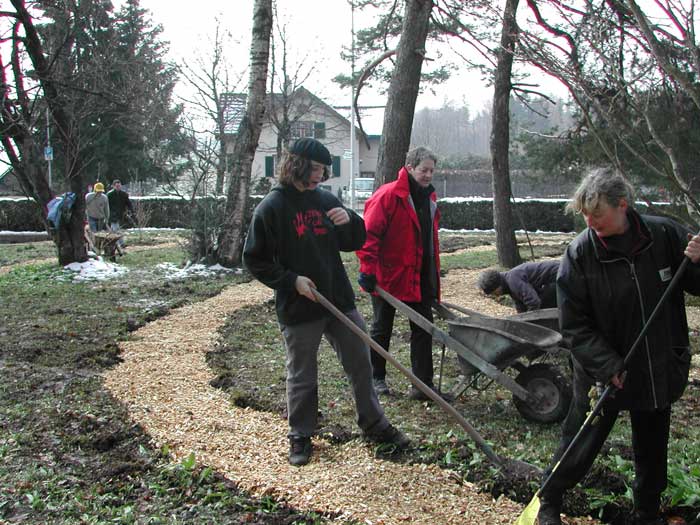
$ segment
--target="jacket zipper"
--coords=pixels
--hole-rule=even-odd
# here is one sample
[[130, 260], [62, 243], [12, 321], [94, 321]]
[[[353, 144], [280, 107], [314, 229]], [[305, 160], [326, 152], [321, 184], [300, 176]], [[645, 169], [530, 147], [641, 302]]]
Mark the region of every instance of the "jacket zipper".
[[[658, 410], [658, 402], [655, 388], [653, 368], [652, 364], [647, 336], [645, 336], [644, 341], [648, 366], [650, 375], [650, 381], [654, 407]], [[638, 293], [642, 318], [642, 325], [646, 324], [646, 315], [644, 306], [642, 293], [640, 288], [638, 279], [636, 273], [635, 263], [630, 261], [629, 264], [633, 279]]]

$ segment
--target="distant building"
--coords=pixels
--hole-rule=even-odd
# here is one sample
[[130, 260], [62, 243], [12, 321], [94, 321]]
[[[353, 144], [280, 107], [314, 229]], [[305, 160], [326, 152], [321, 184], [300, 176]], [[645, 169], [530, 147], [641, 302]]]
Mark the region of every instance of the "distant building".
[[[342, 195], [345, 202], [349, 204], [351, 171], [350, 160], [351, 123], [347, 117], [301, 86], [289, 98], [289, 102], [285, 103], [281, 94], [269, 94], [267, 98], [267, 108], [259, 142], [253, 162], [251, 187], [255, 188], [260, 179], [267, 178], [273, 183], [277, 173], [277, 144], [282, 113], [286, 104], [288, 110], [290, 127], [289, 138], [290, 142], [302, 137], [313, 137], [324, 143], [333, 157], [332, 174], [328, 181], [322, 186], [336, 195]], [[374, 178], [376, 169], [380, 135], [369, 135], [366, 142], [357, 129], [354, 149], [356, 157], [355, 178]], [[244, 113], [246, 94], [229, 93], [222, 95], [226, 123], [227, 153], [232, 154], [234, 141]], [[283, 152], [286, 145], [282, 145]]]

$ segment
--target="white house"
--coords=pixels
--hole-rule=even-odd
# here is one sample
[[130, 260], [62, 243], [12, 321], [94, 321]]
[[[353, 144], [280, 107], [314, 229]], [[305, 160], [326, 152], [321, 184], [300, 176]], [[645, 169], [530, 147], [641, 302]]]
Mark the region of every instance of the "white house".
[[[350, 198], [351, 162], [351, 150], [355, 156], [354, 178], [368, 177], [373, 178], [375, 173], [380, 135], [368, 135], [366, 140], [362, 138], [360, 132], [356, 130], [354, 148], [351, 148], [351, 124], [348, 118], [301, 86], [294, 93], [287, 105], [288, 121], [290, 125], [289, 142], [302, 137], [312, 137], [322, 142], [329, 150], [333, 158], [332, 175], [322, 187], [340, 196], [348, 203]], [[275, 179], [278, 159], [276, 157], [278, 136], [285, 104], [280, 94], [269, 94], [267, 98], [267, 107], [265, 119], [252, 167], [252, 188], [261, 177]], [[233, 144], [245, 107], [246, 95], [231, 93], [222, 95], [223, 104], [226, 109], [227, 130], [231, 139], [227, 146], [227, 152], [232, 152]]]

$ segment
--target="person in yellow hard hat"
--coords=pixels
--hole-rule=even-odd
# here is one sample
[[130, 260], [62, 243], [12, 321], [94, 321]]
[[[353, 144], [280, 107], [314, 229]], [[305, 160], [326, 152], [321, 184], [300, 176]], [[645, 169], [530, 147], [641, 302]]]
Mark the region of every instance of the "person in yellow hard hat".
[[100, 182], [96, 182], [93, 187], [93, 191], [87, 194], [85, 198], [86, 208], [86, 213], [90, 229], [93, 233], [102, 230], [106, 229], [110, 213], [109, 208], [109, 201], [104, 192], [104, 185]]

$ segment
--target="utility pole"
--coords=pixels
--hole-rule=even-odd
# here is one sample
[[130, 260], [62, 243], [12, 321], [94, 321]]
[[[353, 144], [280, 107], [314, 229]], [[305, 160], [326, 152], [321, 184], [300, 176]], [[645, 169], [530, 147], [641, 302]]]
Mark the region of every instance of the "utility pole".
[[357, 155], [355, 144], [356, 139], [355, 134], [355, 111], [354, 107], [355, 89], [355, 43], [354, 20], [354, 0], [351, 0], [351, 89], [351, 101], [350, 105], [351, 119], [350, 142], [350, 206], [353, 211], [356, 206], [355, 183], [355, 159]]

